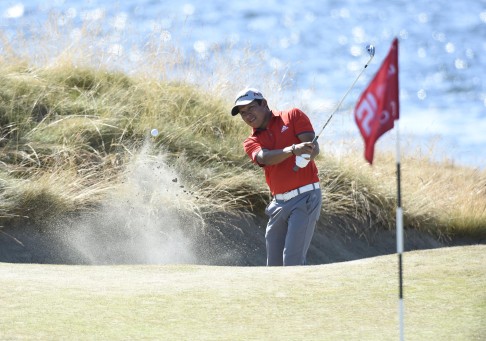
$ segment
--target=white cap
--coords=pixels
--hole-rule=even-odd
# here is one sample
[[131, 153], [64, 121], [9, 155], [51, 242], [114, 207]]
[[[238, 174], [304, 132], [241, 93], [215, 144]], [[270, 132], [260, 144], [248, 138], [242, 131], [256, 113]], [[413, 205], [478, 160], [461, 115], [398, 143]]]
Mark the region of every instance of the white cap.
[[255, 100], [263, 100], [264, 98], [262, 94], [259, 90], [252, 88], [247, 88], [241, 91], [240, 91], [236, 97], [234, 106], [231, 111], [232, 116], [234, 116], [238, 114], [239, 113], [238, 108], [238, 106], [246, 105], [254, 101]]

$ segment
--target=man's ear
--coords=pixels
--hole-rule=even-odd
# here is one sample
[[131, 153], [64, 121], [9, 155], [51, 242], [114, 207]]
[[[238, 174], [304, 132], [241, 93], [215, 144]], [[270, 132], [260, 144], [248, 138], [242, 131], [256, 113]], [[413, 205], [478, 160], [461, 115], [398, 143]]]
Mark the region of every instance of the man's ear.
[[266, 99], [263, 99], [262, 101], [262, 105], [268, 109], [269, 109], [268, 104]]

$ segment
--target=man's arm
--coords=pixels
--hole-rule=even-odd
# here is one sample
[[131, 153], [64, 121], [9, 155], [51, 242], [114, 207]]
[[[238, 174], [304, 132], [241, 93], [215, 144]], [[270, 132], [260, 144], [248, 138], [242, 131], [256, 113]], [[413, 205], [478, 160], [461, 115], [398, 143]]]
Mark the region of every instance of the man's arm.
[[301, 143], [286, 147], [282, 149], [271, 150], [265, 149], [260, 150], [257, 155], [256, 158], [259, 164], [268, 165], [273, 165], [277, 164], [294, 155], [310, 154], [313, 160], [319, 153], [319, 145], [316, 143], [312, 143], [315, 133], [303, 133], [297, 136], [301, 142]]
[[292, 146], [289, 146], [282, 149], [277, 149], [273, 150], [263, 149], [258, 152], [256, 158], [259, 164], [266, 165], [274, 165], [279, 163], [283, 161], [289, 157], [293, 155], [293, 151], [296, 145]]

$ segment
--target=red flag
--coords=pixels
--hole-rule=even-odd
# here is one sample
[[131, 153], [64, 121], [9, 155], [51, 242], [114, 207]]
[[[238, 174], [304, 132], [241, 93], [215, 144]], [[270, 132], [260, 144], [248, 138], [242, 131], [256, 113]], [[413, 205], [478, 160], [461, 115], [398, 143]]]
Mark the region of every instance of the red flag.
[[372, 165], [375, 144], [379, 137], [394, 127], [394, 120], [399, 120], [399, 106], [398, 47], [398, 39], [395, 38], [387, 56], [377, 73], [357, 102], [354, 115], [355, 119], [365, 143], [365, 159]]

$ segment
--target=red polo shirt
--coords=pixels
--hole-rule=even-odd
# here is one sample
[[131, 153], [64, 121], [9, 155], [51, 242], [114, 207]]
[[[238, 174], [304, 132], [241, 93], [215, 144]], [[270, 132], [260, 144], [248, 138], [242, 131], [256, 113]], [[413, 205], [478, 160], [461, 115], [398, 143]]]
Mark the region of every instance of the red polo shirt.
[[308, 117], [300, 109], [294, 108], [287, 111], [272, 111], [272, 115], [266, 129], [253, 129], [253, 132], [243, 143], [245, 151], [254, 163], [264, 168], [266, 180], [272, 195], [284, 193], [293, 189], [312, 183], [319, 181], [317, 168], [314, 161], [310, 161], [308, 165], [304, 168], [300, 168], [297, 172], [292, 171], [295, 164], [295, 156], [290, 157], [278, 164], [274, 165], [262, 165], [257, 162], [256, 156], [260, 150], [265, 149], [271, 150], [284, 148], [301, 142], [298, 136], [303, 133], [314, 132], [312, 125]]

